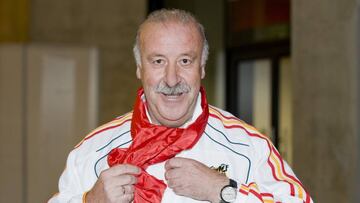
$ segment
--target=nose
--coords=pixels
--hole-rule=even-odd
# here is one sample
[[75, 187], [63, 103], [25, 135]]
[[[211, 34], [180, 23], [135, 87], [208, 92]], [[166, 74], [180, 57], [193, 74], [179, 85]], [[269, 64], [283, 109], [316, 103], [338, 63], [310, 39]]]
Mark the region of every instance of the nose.
[[169, 65], [166, 69], [165, 77], [164, 79], [166, 83], [169, 87], [173, 87], [174, 86], [180, 82], [180, 78], [178, 74], [178, 68], [173, 64], [174, 65]]

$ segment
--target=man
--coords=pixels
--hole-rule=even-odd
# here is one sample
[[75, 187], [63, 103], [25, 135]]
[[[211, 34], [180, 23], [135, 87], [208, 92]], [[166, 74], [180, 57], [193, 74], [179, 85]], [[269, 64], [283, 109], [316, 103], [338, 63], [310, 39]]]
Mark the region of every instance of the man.
[[137, 64], [136, 74], [144, 86], [138, 92], [133, 112], [124, 115], [98, 128], [88, 135], [69, 155], [66, 168], [59, 181], [60, 192], [49, 201], [52, 202], [109, 202], [124, 203], [133, 202], [137, 203], [148, 202], [214, 202], [312, 202], [310, 197], [287, 164], [282, 160], [279, 154], [268, 139], [252, 128], [230, 114], [207, 104], [205, 92], [200, 83], [205, 75], [205, 65], [208, 53], [208, 47], [203, 28], [190, 13], [179, 10], [160, 10], [151, 14], [139, 28], [134, 49], [134, 53]]

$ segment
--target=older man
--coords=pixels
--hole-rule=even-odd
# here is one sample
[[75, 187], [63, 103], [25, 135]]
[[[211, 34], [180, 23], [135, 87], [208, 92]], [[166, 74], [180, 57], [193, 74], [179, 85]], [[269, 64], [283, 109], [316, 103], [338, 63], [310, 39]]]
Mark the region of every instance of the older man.
[[279, 154], [268, 139], [253, 128], [230, 114], [207, 104], [205, 92], [201, 85], [201, 80], [205, 75], [205, 66], [208, 53], [208, 46], [202, 25], [189, 13], [179, 10], [160, 10], [151, 14], [140, 27], [137, 34], [134, 52], [137, 65], [136, 75], [142, 82], [143, 87], [138, 92], [133, 112], [123, 115], [91, 132], [69, 155], [66, 168], [59, 181], [60, 192], [49, 201], [52, 202], [133, 202], [137, 203], [148, 202], [199, 202], [206, 201], [215, 203], [226, 202], [312, 202], [310, 197], [287, 164], [282, 160]]

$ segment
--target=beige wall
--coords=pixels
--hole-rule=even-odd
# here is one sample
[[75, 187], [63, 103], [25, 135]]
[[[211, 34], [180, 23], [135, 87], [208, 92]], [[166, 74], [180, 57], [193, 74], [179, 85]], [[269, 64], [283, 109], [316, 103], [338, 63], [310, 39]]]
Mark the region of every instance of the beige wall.
[[111, 0], [102, 1], [92, 0], [83, 1], [63, 0], [59, 1], [37, 0], [33, 0], [31, 4], [30, 26], [30, 40], [34, 42], [57, 44], [88, 45], [97, 47], [99, 51], [100, 62], [99, 107], [100, 124], [106, 122], [128, 111], [132, 108], [136, 91], [140, 84], [137, 80], [135, 74], [136, 67], [134, 61], [132, 53], [132, 48], [137, 28], [141, 21], [145, 18], [146, 12], [146, 0], [140, 0], [127, 1]]
[[97, 74], [97, 54], [96, 49], [81, 47], [60, 47], [14, 44], [12, 45], [0, 45], [0, 154], [0, 163], [1, 167], [0, 180], [0, 202], [44, 202], [57, 191], [57, 185], [58, 179], [64, 168], [67, 155], [86, 133], [97, 126]]
[[24, 97], [24, 93], [23, 89], [24, 85], [24, 79], [22, 62], [23, 52], [21, 47], [13, 45], [4, 45], [0, 47], [0, 166], [0, 202], [21, 202], [25, 199], [23, 198], [25, 181], [23, 177], [25, 172], [24, 153], [24, 148], [25, 144], [23, 140], [24, 132], [24, 107], [23, 103]]
[[25, 80], [26, 84], [25, 92], [25, 135], [24, 139], [25, 147], [25, 153], [23, 158], [26, 164], [24, 178], [26, 181], [25, 190], [26, 188], [26, 201], [30, 203], [35, 202], [46, 202], [51, 195], [58, 191], [57, 184], [59, 177], [66, 165], [66, 161], [67, 155], [79, 141], [89, 132], [97, 126], [97, 61], [98, 57], [96, 49], [84, 47], [73, 47], [33, 45], [26, 45], [25, 59], [23, 59]]
[[292, 61], [294, 69], [294, 135], [293, 139], [294, 147], [294, 164], [297, 174], [313, 196], [315, 201], [331, 203], [344, 202], [356, 202], [354, 198], [360, 189], [356, 187], [356, 181], [360, 171], [357, 171], [359, 150], [359, 122], [358, 118], [359, 104], [359, 62], [358, 58], [360, 54], [358, 45], [359, 35], [359, 0], [319, 0], [315, 1], [311, 0], [299, 1], [293, 0], [292, 5]]

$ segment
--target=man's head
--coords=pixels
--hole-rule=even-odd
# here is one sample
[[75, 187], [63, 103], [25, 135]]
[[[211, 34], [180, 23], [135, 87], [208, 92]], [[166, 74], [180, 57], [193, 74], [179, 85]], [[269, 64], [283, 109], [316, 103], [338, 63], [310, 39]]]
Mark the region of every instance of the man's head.
[[140, 27], [138, 31], [134, 48], [134, 53], [137, 65], [137, 76], [142, 82], [144, 89], [150, 116], [153, 121], [159, 124], [174, 127], [179, 127], [192, 117], [202, 78], [205, 76], [205, 65], [208, 53], [208, 47], [203, 28], [193, 16], [185, 11], [177, 10], [160, 10], [151, 14]]

